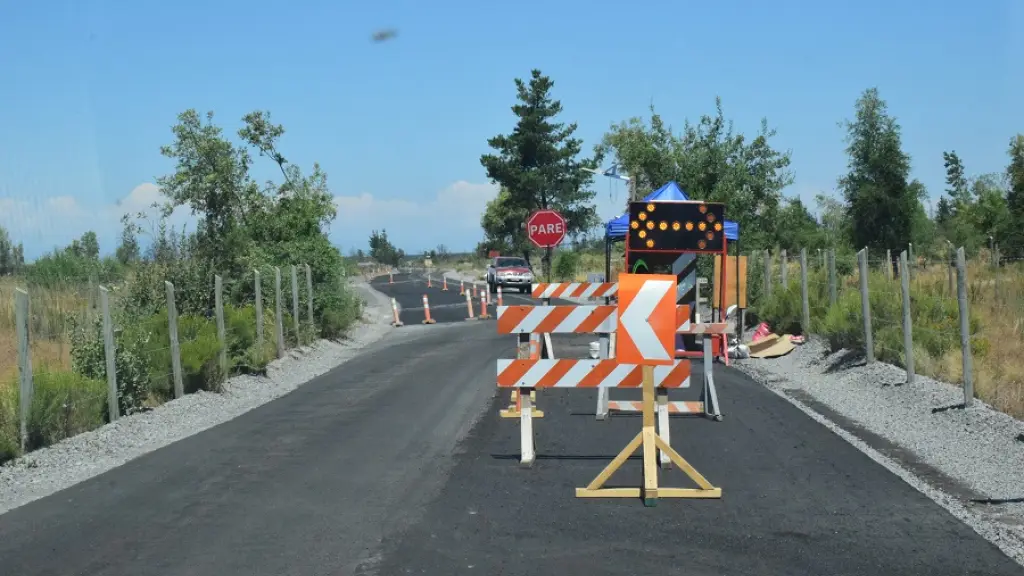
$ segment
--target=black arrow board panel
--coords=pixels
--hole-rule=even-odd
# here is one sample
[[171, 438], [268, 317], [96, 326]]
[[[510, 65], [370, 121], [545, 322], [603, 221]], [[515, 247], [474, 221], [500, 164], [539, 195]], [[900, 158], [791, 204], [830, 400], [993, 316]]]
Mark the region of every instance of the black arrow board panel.
[[631, 202], [629, 209], [628, 247], [630, 251], [657, 252], [721, 252], [724, 234], [725, 210], [724, 204], [718, 203], [690, 202]]

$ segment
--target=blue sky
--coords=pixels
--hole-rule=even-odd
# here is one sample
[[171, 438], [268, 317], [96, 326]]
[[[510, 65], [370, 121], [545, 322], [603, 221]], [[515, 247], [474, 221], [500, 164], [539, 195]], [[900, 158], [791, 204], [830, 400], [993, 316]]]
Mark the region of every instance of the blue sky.
[[[846, 164], [840, 127], [863, 88], [877, 86], [902, 125], [904, 148], [912, 156], [914, 173], [937, 199], [943, 187], [942, 150], [957, 149], [971, 174], [1003, 170], [1010, 136], [1024, 129], [1024, 67], [1024, 1], [992, 0], [976, 3], [919, 0], [651, 2], [520, 1], [512, 3], [455, 1], [303, 2], [56, 0], [52, 2], [7, 2], [0, 18], [0, 223], [25, 244], [29, 258], [94, 228], [105, 253], [114, 250], [120, 214], [151, 202], [159, 194], [152, 182], [173, 167], [159, 152], [178, 113], [186, 108], [210, 111], [233, 134], [246, 111], [265, 109], [288, 130], [281, 144], [287, 158], [307, 168], [318, 160], [327, 171], [340, 211], [330, 235], [345, 250], [366, 246], [370, 229], [386, 227], [395, 243], [410, 252], [444, 243], [453, 249], [469, 249], [481, 238], [477, 216], [494, 191], [478, 161], [490, 136], [512, 129], [513, 80], [537, 67], [552, 77], [567, 120], [578, 122], [588, 150], [614, 122], [645, 113], [651, 101], [673, 125], [712, 111], [716, 94], [740, 131], [754, 132], [763, 116], [779, 131], [776, 146], [792, 150], [796, 182], [786, 193], [810, 199], [819, 191], [832, 192]], [[598, 204], [603, 217], [615, 216], [622, 204], [623, 187], [597, 182]], [[380, 28], [396, 28], [400, 35], [390, 43], [372, 44], [368, 37]], [[261, 179], [275, 175], [264, 160], [255, 173]]]

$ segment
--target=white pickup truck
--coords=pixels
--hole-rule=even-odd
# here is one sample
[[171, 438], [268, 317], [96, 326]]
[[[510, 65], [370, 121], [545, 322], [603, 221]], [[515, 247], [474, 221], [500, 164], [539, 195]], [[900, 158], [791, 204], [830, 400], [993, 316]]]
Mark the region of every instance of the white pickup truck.
[[488, 266], [486, 280], [491, 293], [496, 292], [499, 285], [503, 288], [518, 288], [521, 293], [525, 293], [530, 290], [534, 279], [533, 273], [525, 259], [520, 257], [508, 257], [500, 256], [494, 258]]

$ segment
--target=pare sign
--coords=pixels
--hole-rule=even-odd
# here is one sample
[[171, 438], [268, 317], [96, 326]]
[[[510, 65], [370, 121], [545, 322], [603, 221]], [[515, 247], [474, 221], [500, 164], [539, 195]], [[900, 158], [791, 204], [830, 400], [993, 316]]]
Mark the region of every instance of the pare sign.
[[538, 210], [531, 215], [527, 222], [528, 239], [540, 248], [549, 248], [557, 246], [564, 238], [566, 234], [566, 223], [561, 214], [553, 210]]

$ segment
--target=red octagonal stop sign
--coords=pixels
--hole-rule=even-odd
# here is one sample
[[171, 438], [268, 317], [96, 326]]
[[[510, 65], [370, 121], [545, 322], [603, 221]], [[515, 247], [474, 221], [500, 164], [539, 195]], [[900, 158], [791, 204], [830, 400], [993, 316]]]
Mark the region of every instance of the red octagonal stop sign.
[[564, 239], [566, 232], [566, 223], [561, 214], [553, 210], [546, 209], [536, 211], [531, 215], [527, 222], [528, 239], [541, 248], [548, 248], [557, 246]]

